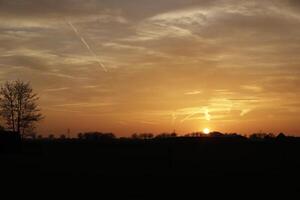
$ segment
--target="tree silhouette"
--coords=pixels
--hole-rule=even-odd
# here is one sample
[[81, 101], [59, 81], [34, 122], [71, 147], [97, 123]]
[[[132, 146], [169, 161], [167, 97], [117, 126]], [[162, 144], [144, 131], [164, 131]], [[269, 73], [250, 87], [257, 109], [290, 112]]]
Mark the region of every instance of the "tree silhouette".
[[65, 134], [61, 134], [60, 137], [61, 140], [65, 140], [67, 138]]
[[55, 138], [56, 137], [52, 134], [48, 135], [48, 137], [49, 140], [54, 140]]
[[116, 138], [116, 137], [113, 133], [109, 133], [93, 132], [87, 132], [85, 133], [79, 133], [78, 135], [78, 139], [93, 140], [112, 140]]
[[0, 115], [4, 118], [6, 122], [7, 128], [11, 129], [13, 132], [24, 135], [25, 131], [32, 130], [35, 128], [34, 124], [42, 119], [43, 117], [38, 106], [37, 101], [39, 99], [36, 93], [34, 93], [32, 88], [29, 82], [25, 82], [19, 80], [15, 81], [8, 81], [1, 86], [0, 93]]
[[277, 139], [284, 140], [282, 139], [286, 139], [286, 137], [284, 133], [279, 133], [277, 137]]

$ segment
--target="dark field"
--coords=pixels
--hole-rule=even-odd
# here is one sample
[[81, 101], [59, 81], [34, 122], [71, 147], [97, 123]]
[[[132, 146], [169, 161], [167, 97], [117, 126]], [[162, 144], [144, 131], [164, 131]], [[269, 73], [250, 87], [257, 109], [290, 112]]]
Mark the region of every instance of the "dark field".
[[34, 180], [30, 187], [44, 186], [57, 188], [51, 190], [56, 191], [68, 187], [73, 188], [74, 192], [93, 187], [93, 191], [97, 191], [102, 194], [132, 196], [150, 196], [158, 192], [167, 195], [184, 195], [213, 190], [230, 192], [247, 190], [259, 191], [298, 187], [297, 181], [300, 174], [300, 140], [296, 138], [281, 140], [275, 139], [259, 141], [253, 141], [246, 139], [222, 138], [171, 138], [169, 139], [135, 140], [131, 139], [118, 139], [106, 141], [70, 140], [30, 140], [24, 141], [12, 148], [3, 147], [0, 155], [1, 163], [2, 180], [16, 182], [26, 185], [29, 180]]

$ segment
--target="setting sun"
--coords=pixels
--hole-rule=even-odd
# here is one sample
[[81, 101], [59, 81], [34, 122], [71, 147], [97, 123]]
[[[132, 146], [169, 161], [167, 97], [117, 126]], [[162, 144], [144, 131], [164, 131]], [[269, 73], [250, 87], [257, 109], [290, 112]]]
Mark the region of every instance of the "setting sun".
[[210, 129], [208, 128], [204, 128], [203, 131], [204, 134], [210, 134]]

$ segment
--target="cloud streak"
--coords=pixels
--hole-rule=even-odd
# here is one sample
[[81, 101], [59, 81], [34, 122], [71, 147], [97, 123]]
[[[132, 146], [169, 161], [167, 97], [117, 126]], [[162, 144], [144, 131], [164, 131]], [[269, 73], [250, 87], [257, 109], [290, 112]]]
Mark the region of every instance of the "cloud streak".
[[106, 67], [97, 55], [90, 46], [85, 39], [80, 33], [78, 30], [71, 21], [67, 21], [68, 26], [69, 25], [76, 35], [84, 45], [87, 49], [88, 50], [92, 57], [94, 57], [99, 66], [103, 69], [104, 72], [108, 72], [107, 68]]

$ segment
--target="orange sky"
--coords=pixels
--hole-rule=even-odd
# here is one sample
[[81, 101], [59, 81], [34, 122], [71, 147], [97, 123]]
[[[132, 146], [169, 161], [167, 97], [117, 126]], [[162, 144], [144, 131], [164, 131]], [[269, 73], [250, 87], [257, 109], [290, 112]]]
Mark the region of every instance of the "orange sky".
[[168, 0], [156, 1], [150, 0], [66, 0], [56, 1], [38, 0], [18, 1], [2, 0], [0, 4], [0, 81], [19, 79], [31, 82], [35, 90], [40, 96], [41, 107], [46, 117], [39, 127], [38, 131], [45, 134], [54, 133], [58, 134], [65, 133], [69, 127], [72, 133], [95, 130], [113, 132], [119, 135], [128, 135], [135, 132], [170, 132], [175, 129], [179, 133], [203, 130], [204, 127], [224, 132], [250, 133], [260, 131], [277, 133], [282, 131], [291, 134], [300, 134], [300, 86], [300, 4], [298, 0], [225, 0]]

